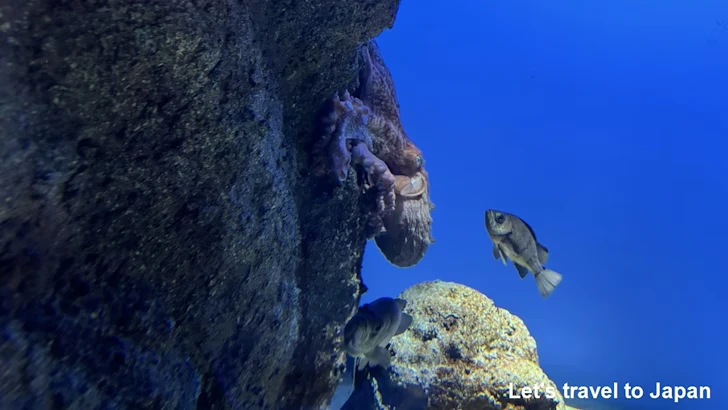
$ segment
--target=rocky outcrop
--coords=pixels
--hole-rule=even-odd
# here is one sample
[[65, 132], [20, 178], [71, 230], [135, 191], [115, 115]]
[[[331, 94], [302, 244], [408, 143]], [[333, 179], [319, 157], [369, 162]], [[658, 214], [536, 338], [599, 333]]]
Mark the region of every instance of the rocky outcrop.
[[316, 134], [317, 111], [332, 94], [355, 88], [358, 78], [357, 47], [392, 25], [399, 0], [353, 1], [295, 1], [172, 0], [145, 2], [122, 0], [0, 1], [0, 356], [0, 408], [267, 409], [317, 409], [329, 399], [345, 358], [338, 348], [341, 329], [358, 304], [360, 266], [365, 240], [365, 214], [354, 178], [340, 185], [309, 177], [310, 153]]
[[[555, 385], [544, 373], [539, 366], [536, 344], [521, 319], [498, 307], [487, 297], [473, 289], [456, 283], [435, 281], [423, 283], [410, 287], [397, 297], [407, 300], [406, 313], [413, 316], [413, 323], [406, 332], [392, 339], [391, 350], [394, 354], [391, 367], [386, 371], [376, 368], [357, 376], [366, 381], [359, 383], [343, 410], [376, 409], [458, 409], [565, 410], [564, 401]], [[523, 387], [540, 386], [543, 394], [549, 386], [556, 392], [556, 398], [518, 399], [508, 397], [510, 386], [517, 394]]]

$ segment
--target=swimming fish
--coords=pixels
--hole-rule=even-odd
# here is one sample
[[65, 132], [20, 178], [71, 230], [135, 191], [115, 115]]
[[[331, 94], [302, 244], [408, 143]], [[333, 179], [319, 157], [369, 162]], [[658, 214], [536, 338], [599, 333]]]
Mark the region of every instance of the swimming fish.
[[367, 304], [363, 305], [346, 325], [344, 331], [344, 350], [358, 361], [357, 370], [363, 370], [367, 365], [387, 367], [391, 364], [391, 356], [386, 347], [393, 337], [402, 333], [409, 327], [413, 320], [410, 315], [403, 313], [406, 304], [406, 300], [384, 297]]
[[543, 266], [547, 263], [549, 255], [548, 249], [539, 243], [533, 230], [527, 223], [515, 215], [495, 210], [486, 210], [485, 215], [485, 224], [486, 230], [493, 244], [493, 255], [496, 260], [501, 259], [505, 265], [510, 257], [521, 278], [525, 278], [530, 270], [534, 275], [539, 292], [542, 297], [547, 297], [562, 280], [562, 275]]

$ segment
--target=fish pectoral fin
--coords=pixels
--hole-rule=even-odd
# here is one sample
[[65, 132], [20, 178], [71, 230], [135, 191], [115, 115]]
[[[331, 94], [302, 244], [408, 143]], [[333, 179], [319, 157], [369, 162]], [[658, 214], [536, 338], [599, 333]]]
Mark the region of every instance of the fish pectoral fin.
[[366, 361], [366, 359], [356, 358], [355, 364], [352, 370], [352, 392], [355, 391], [358, 386], [362, 383], [366, 382], [367, 376], [366, 365], [360, 368], [357, 364], [362, 362], [360, 361]]
[[388, 368], [391, 363], [391, 356], [388, 350], [384, 347], [378, 346], [374, 350], [367, 354], [367, 358], [370, 365], [375, 366], [380, 366], [384, 368]]
[[356, 362], [355, 360], [355, 364], [352, 370], [352, 393], [355, 389], [356, 391], [357, 379], [357, 369]]
[[409, 327], [413, 321], [413, 317], [407, 314], [403, 313], [402, 314], [398, 328], [395, 334], [395, 336], [405, 332]]
[[355, 367], [352, 371], [352, 392], [356, 390], [357, 382], [357, 374], [358, 372], [356, 368]]
[[547, 248], [539, 243], [537, 243], [537, 247], [539, 262], [540, 260], [541, 265], [545, 265], [547, 263], [549, 256], [549, 252]]
[[526, 277], [528, 274], [528, 269], [514, 262], [514, 266], [515, 266], [519, 274], [522, 279]]
[[506, 255], [506, 254], [500, 246], [498, 246], [498, 250], [500, 253], [502, 261], [505, 267], [506, 264], [507, 266], [508, 258]]
[[498, 246], [494, 244], [493, 247], [492, 251], [494, 259], [498, 260], [499, 259], [500, 259], [501, 252], [500, 251], [498, 248]]
[[355, 368], [355, 371], [361, 371], [363, 370], [369, 365], [369, 361], [368, 357], [360, 358], [362, 357], [358, 358], [357, 359], [357, 364]]
[[501, 259], [504, 265], [507, 265], [508, 258], [507, 257], [501, 248], [496, 244], [494, 244], [492, 252], [493, 252], [493, 255], [496, 260]]
[[368, 304], [365, 304], [358, 308], [358, 312], [367, 313], [372, 313], [371, 309], [370, 309]]
[[359, 362], [359, 358], [355, 356], [354, 360], [353, 367], [351, 370], [352, 374], [352, 390], [353, 392], [356, 388], [357, 382], [357, 373], [359, 372], [358, 368]]

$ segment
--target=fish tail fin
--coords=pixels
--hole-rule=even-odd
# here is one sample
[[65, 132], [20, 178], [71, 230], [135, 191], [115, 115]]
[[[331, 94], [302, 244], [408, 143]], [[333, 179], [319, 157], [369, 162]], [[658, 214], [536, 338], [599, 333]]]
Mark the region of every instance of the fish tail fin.
[[543, 269], [536, 277], [536, 282], [540, 295], [544, 298], [550, 295], [555, 288], [562, 280], [562, 275], [552, 270], [548, 269]]

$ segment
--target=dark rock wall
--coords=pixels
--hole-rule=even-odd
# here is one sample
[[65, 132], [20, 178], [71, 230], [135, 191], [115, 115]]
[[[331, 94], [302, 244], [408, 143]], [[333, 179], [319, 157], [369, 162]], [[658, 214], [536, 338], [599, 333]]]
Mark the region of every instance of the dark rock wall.
[[352, 85], [357, 71], [356, 46], [392, 25], [399, 1], [266, 1], [0, 0], [0, 364], [0, 408], [291, 409], [320, 407], [333, 391], [343, 360], [338, 332], [358, 304], [359, 270], [365, 241], [355, 176], [341, 186], [310, 177], [308, 151], [316, 133], [317, 109], [335, 92]]

